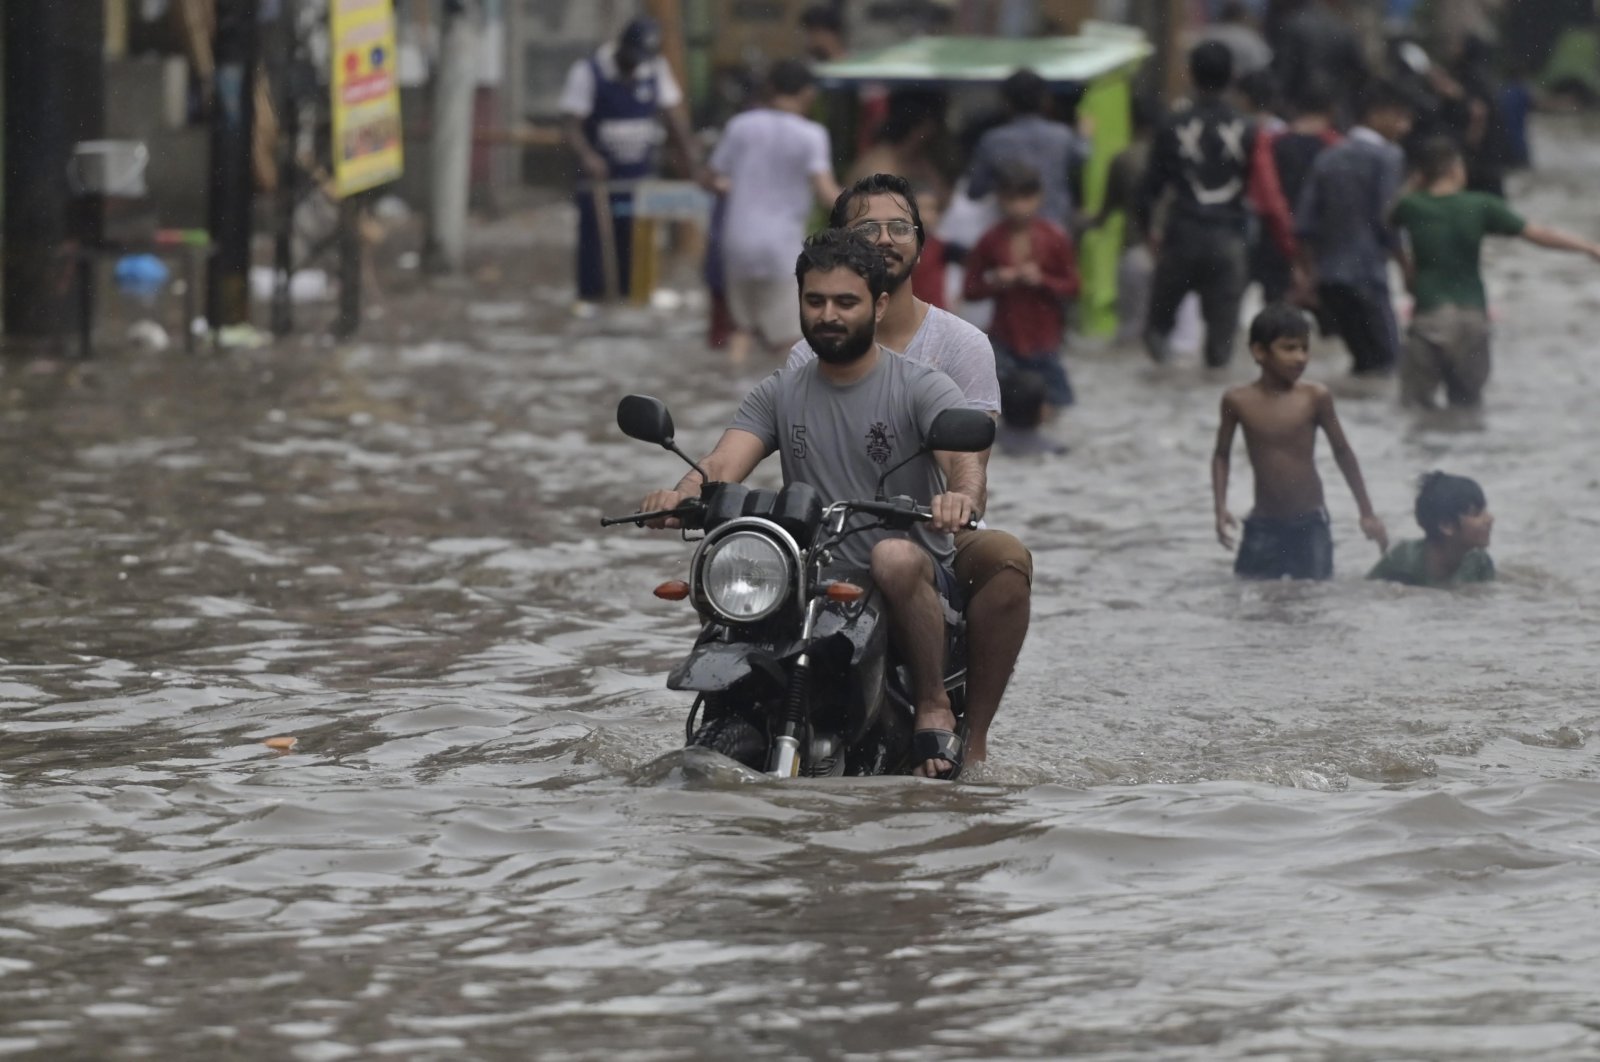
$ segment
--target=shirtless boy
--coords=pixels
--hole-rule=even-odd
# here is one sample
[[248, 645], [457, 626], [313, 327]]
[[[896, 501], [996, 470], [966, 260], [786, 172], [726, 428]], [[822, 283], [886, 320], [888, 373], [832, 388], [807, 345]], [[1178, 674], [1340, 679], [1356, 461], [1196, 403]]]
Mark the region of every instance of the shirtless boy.
[[1221, 403], [1221, 422], [1212, 467], [1216, 528], [1221, 545], [1232, 550], [1236, 521], [1226, 506], [1234, 429], [1242, 427], [1255, 481], [1255, 506], [1246, 521], [1234, 571], [1243, 578], [1330, 579], [1333, 572], [1333, 549], [1323, 489], [1314, 458], [1317, 429], [1324, 432], [1357, 504], [1362, 532], [1383, 550], [1388, 546], [1384, 525], [1372, 508], [1356, 458], [1335, 413], [1333, 398], [1324, 385], [1300, 381], [1309, 360], [1309, 324], [1303, 312], [1282, 302], [1265, 308], [1252, 322], [1249, 336], [1250, 352], [1262, 371], [1255, 382], [1228, 390]]

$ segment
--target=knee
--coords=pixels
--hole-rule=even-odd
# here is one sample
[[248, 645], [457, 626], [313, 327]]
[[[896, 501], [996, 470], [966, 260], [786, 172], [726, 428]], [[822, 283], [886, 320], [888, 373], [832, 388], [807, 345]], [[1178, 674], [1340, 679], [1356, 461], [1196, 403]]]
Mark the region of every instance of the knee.
[[913, 542], [903, 539], [886, 539], [876, 544], [871, 552], [870, 569], [873, 582], [890, 598], [908, 597], [920, 584], [931, 581], [931, 563], [926, 552]]
[[1014, 568], [1007, 567], [996, 573], [986, 581], [969, 602], [968, 614], [982, 619], [1019, 618], [1029, 615], [1031, 603], [1031, 587], [1024, 573]]

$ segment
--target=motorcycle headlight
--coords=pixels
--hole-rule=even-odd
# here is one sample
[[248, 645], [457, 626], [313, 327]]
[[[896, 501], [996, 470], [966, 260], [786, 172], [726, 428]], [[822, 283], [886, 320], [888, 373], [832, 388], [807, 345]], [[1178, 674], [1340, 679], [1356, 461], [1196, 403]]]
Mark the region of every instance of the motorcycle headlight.
[[708, 547], [700, 573], [700, 587], [709, 605], [723, 618], [732, 622], [750, 623], [766, 618], [778, 609], [788, 596], [793, 579], [791, 558], [781, 545], [766, 535], [753, 532], [734, 532]]

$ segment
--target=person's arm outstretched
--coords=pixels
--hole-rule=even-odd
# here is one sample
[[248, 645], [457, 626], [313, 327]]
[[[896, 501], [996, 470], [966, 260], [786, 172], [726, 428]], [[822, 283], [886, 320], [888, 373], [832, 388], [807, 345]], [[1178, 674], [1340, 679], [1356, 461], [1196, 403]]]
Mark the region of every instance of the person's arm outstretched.
[[1381, 553], [1387, 550], [1388, 542], [1386, 528], [1373, 509], [1364, 482], [1358, 461], [1344, 433], [1335, 411], [1333, 397], [1325, 387], [1319, 387], [1317, 395], [1318, 423], [1328, 438], [1336, 462], [1348, 485], [1357, 504], [1362, 532], [1368, 539], [1377, 543]]
[[1223, 547], [1230, 550], [1234, 548], [1233, 530], [1237, 525], [1237, 521], [1228, 510], [1227, 500], [1233, 439], [1238, 422], [1238, 414], [1231, 392], [1224, 395], [1221, 404], [1221, 420], [1212, 462], [1212, 483], [1214, 499], [1215, 528], [1218, 540]]
[[1536, 245], [1550, 249], [1574, 252], [1584, 254], [1595, 260], [1600, 262], [1600, 244], [1590, 241], [1569, 233], [1545, 226], [1530, 223], [1525, 226], [1521, 234], [1524, 239]]

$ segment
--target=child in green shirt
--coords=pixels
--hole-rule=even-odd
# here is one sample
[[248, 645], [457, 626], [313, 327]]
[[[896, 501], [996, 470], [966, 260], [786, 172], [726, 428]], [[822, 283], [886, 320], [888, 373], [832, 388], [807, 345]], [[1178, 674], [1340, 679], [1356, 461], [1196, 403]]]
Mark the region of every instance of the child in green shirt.
[[1518, 236], [1538, 246], [1581, 253], [1600, 261], [1600, 245], [1554, 229], [1526, 222], [1499, 197], [1465, 190], [1467, 171], [1459, 148], [1446, 137], [1425, 143], [1417, 160], [1422, 189], [1400, 198], [1391, 215], [1392, 224], [1409, 238], [1410, 250], [1399, 254], [1409, 289], [1415, 298], [1414, 313], [1400, 360], [1400, 389], [1403, 404], [1432, 408], [1441, 384], [1451, 406], [1477, 406], [1490, 371], [1489, 330], [1486, 295], [1480, 269], [1481, 244], [1486, 235]]
[[1479, 484], [1471, 479], [1435, 471], [1421, 477], [1415, 509], [1416, 519], [1427, 537], [1422, 540], [1409, 540], [1394, 546], [1371, 571], [1368, 577], [1424, 587], [1447, 587], [1467, 583], [1486, 582], [1495, 579], [1495, 567], [1488, 553], [1494, 520], [1487, 508], [1485, 496]]

